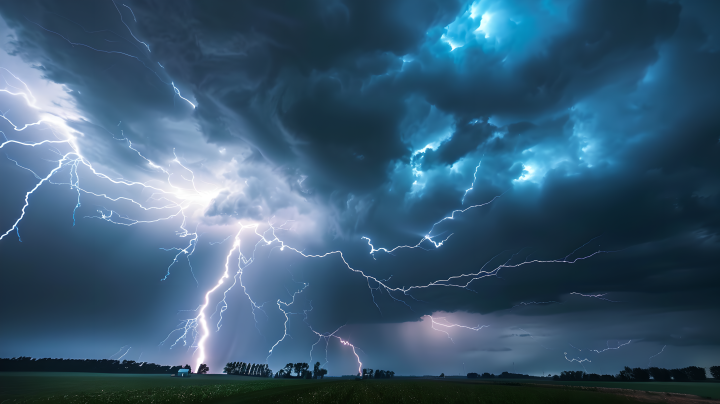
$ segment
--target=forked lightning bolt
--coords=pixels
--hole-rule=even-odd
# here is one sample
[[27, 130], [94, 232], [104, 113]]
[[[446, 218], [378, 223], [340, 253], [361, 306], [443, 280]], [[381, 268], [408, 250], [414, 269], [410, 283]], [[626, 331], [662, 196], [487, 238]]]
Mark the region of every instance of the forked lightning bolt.
[[[444, 322], [440, 322], [435, 320], [434, 316], [427, 315], [431, 320], [431, 327], [435, 330], [445, 333], [450, 340], [454, 343], [454, 341], [451, 336], [447, 329], [454, 328], [462, 328], [474, 331], [479, 331], [484, 328], [489, 327], [489, 325], [479, 325], [475, 327], [466, 326], [452, 323], [448, 323], [446, 317], [438, 317], [438, 319], [446, 320]], [[436, 328], [436, 326], [442, 327], [444, 328]]]

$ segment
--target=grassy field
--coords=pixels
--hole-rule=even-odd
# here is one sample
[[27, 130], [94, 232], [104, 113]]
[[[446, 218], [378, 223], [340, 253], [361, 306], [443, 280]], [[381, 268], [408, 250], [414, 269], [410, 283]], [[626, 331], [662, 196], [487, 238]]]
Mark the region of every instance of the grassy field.
[[[19, 373], [0, 373], [0, 403], [65, 403], [69, 404], [116, 403], [214, 403], [218, 404], [243, 403], [474, 403], [491, 403], [495, 404], [512, 403], [636, 403], [632, 398], [568, 386], [546, 387], [523, 383], [495, 383], [469, 382], [465, 379], [449, 380], [399, 379], [391, 380], [366, 380], [362, 381], [333, 379], [313, 380], [264, 379], [221, 375], [195, 375], [188, 379], [173, 378], [166, 375], [131, 375], [76, 373]], [[630, 387], [628, 383], [611, 383], [608, 387], [623, 388]]]
[[278, 380], [250, 377], [219, 375], [195, 375], [190, 378], [175, 378], [168, 375], [141, 375], [78, 373], [2, 372], [0, 376], [0, 403], [114, 403], [118, 402], [145, 403], [208, 403], [227, 397], [241, 396], [273, 388], [299, 386], [306, 387], [306, 381], [282, 379]]
[[543, 383], [574, 386], [600, 387], [630, 389], [644, 391], [661, 392], [665, 392], [697, 395], [703, 397], [711, 398], [715, 400], [720, 400], [720, 383], [713, 381], [703, 382], [558, 382], [552, 381]]
[[[504, 384], [486, 383], [467, 383], [452, 381], [399, 379], [391, 380], [340, 381], [316, 386], [312, 389], [264, 396], [255, 402], [284, 404], [295, 403], [319, 404], [330, 403], [394, 403], [433, 404], [439, 403], [526, 404], [561, 404], [565, 403], [602, 404], [639, 403], [629, 398], [607, 393], [571, 388], [551, 388], [513, 383]], [[222, 400], [222, 404], [239, 403], [241, 401]]]

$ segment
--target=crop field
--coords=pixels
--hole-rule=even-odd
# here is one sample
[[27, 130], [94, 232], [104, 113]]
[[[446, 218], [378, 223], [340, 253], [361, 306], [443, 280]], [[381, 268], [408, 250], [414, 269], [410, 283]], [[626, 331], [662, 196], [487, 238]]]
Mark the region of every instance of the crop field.
[[[73, 404], [87, 403], [216, 403], [220, 404], [241, 403], [489, 403], [497, 404], [510, 403], [610, 403], [667, 402], [660, 393], [642, 393], [642, 397], [617, 395], [591, 387], [561, 386], [545, 386], [522, 383], [498, 383], [470, 382], [462, 379], [434, 380], [421, 379], [367, 380], [362, 381], [333, 379], [315, 380], [267, 379], [221, 375], [196, 375], [187, 379], [174, 378], [166, 375], [131, 375], [76, 373], [0, 373], [0, 403], [62, 403]], [[609, 386], [627, 388], [627, 384]]]
[[720, 383], [713, 381], [703, 382], [598, 382], [558, 382], [554, 381], [545, 383], [559, 385], [597, 387], [632, 389], [641, 391], [664, 392], [698, 395], [698, 396], [711, 398], [715, 400], [720, 400]]

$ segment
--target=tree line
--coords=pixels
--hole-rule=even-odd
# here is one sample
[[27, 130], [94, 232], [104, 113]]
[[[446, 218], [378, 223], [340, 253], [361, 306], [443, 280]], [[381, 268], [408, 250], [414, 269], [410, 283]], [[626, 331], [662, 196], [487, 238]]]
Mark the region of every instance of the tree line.
[[174, 374], [180, 369], [185, 368], [190, 369], [190, 365], [180, 366], [166, 366], [153, 363], [122, 360], [124, 361], [103, 359], [99, 360], [95, 359], [74, 359], [52, 358], [43, 358], [37, 359], [29, 357], [17, 357], [13, 358], [0, 358], [0, 371], [23, 371], [46, 372], [78, 372], [101, 373], [157, 374]]
[[[673, 369], [668, 369], [656, 367], [644, 368], [631, 368], [626, 366], [619, 374], [615, 375], [588, 373], [581, 371], [564, 371], [559, 375], [552, 376], [553, 380], [560, 381], [637, 381], [641, 382], [653, 380], [658, 381], [677, 381], [681, 382], [692, 381], [703, 381], [707, 379], [705, 368], [695, 366]], [[487, 372], [480, 375], [477, 373], [473, 372], [467, 374], [467, 378], [540, 378], [537, 376], [531, 376], [506, 372], [496, 376]], [[711, 366], [710, 373], [715, 380], [720, 380], [720, 366]]]
[[297, 363], [288, 363], [284, 368], [279, 370], [275, 375], [276, 378], [293, 378], [292, 373], [294, 372], [296, 375], [294, 378], [313, 379], [322, 378], [327, 374], [327, 370], [321, 367], [320, 362], [316, 362], [314, 366], [313, 371], [309, 371], [309, 364], [304, 362], [299, 362]]
[[[586, 373], [582, 371], [564, 371], [559, 375], [552, 376], [554, 380], [571, 381], [627, 381], [646, 382], [652, 379], [656, 381], [676, 381], [680, 382], [695, 381], [703, 381], [707, 379], [705, 367], [691, 366], [683, 368], [669, 369], [656, 367], [644, 368], [631, 368], [627, 366], [616, 375], [600, 375], [592, 373]], [[720, 366], [714, 366], [710, 368], [711, 375], [716, 379], [720, 379]]]
[[268, 377], [272, 376], [272, 371], [267, 364], [259, 364], [240, 362], [228, 362], [224, 368], [223, 373], [234, 375], [238, 375], [260, 377]]
[[394, 371], [377, 370], [369, 369], [362, 369], [362, 379], [373, 379], [390, 378], [394, 377], [395, 373]]
[[466, 374], [468, 378], [501, 378], [524, 379], [533, 379], [540, 378], [537, 376], [531, 376], [524, 374], [519, 374], [507, 372], [502, 372], [502, 374], [496, 376], [496, 375], [486, 372], [481, 375], [477, 373], [474, 372]]

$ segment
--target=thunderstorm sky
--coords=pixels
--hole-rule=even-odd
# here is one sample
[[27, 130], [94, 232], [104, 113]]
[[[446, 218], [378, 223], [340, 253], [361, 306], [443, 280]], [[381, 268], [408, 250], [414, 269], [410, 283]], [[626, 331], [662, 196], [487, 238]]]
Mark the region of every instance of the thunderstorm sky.
[[229, 361], [268, 363], [275, 372], [288, 362], [323, 362], [330, 375], [357, 374], [359, 365], [409, 375], [512, 371], [539, 375], [569, 370], [614, 374], [623, 367], [720, 365], [720, 77], [720, 1], [425, 0], [371, 1], [362, 0], [217, 2], [140, 0], [64, 1], [1, 0], [0, 5], [0, 310], [0, 357], [118, 358], [167, 364], [208, 363], [213, 374]]

